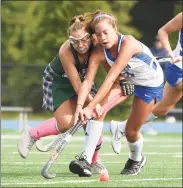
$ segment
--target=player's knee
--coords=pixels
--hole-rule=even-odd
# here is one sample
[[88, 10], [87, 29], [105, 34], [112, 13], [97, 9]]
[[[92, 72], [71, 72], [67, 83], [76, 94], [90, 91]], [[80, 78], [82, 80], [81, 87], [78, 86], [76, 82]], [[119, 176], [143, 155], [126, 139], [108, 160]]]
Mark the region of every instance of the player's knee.
[[57, 123], [57, 126], [59, 130], [61, 133], [65, 133], [69, 128], [70, 130], [71, 124], [68, 122], [64, 122], [66, 123]]
[[58, 126], [59, 132], [64, 133], [68, 130], [68, 128], [64, 126]]
[[155, 116], [167, 115], [171, 108], [172, 110], [173, 106], [166, 106], [168, 107], [159, 108], [161, 109], [156, 109], [156, 111], [153, 111], [153, 114], [157, 115]]
[[171, 108], [166, 108], [163, 110], [162, 111], [160, 115], [167, 115], [170, 109]]

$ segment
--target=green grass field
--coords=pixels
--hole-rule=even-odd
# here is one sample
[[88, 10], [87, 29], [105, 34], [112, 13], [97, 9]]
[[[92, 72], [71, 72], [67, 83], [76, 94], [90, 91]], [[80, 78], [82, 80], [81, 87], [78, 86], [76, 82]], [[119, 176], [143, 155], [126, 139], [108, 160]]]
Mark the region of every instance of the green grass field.
[[[110, 179], [108, 182], [100, 182], [98, 174], [88, 178], [81, 178], [71, 173], [68, 168], [69, 162], [74, 159], [75, 155], [79, 153], [82, 149], [83, 143], [83, 132], [79, 131], [73, 138], [57, 161], [49, 171], [58, 173], [55, 179], [49, 180], [44, 179], [41, 175], [40, 172], [45, 162], [49, 159], [50, 153], [39, 153], [34, 146], [28, 158], [25, 160], [20, 157], [17, 151], [16, 145], [19, 139], [20, 133], [14, 132], [2, 131], [1, 142], [1, 186], [4, 187], [182, 187], [182, 138], [181, 134], [159, 134], [155, 136], [144, 135], [144, 153], [147, 158], [147, 162], [144, 168], [138, 176], [122, 176], [119, 174], [122, 169], [123, 168], [128, 156], [128, 149], [125, 137], [123, 140], [123, 148], [120, 155], [116, 155], [113, 151], [110, 144], [110, 134], [105, 133], [102, 147], [100, 151], [100, 157], [103, 162], [109, 171]], [[44, 143], [49, 142], [53, 139], [53, 137], [43, 140]]]

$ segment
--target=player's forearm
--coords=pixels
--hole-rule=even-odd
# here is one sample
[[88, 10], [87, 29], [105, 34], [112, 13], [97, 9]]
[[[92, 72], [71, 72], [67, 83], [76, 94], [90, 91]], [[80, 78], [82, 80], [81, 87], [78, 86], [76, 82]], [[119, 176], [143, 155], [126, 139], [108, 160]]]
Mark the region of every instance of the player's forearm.
[[120, 77], [121, 70], [123, 70], [126, 65], [128, 61], [126, 61], [126, 63], [117, 62], [113, 64], [113, 65], [109, 71], [105, 79], [103, 84], [101, 86], [93, 100], [89, 103], [88, 107], [93, 108], [91, 109], [95, 108], [96, 105], [102, 101], [108, 92], [109, 92], [117, 78], [118, 78], [119, 75]]
[[98, 92], [97, 93], [97, 94], [93, 99], [88, 105], [89, 108], [94, 109], [96, 105], [102, 101], [105, 96], [109, 91], [112, 86], [110, 88], [109, 84], [108, 87], [104, 87], [100, 88]]
[[81, 80], [78, 80], [76, 83], [76, 81], [72, 83], [73, 89], [74, 87], [74, 90], [78, 96], [79, 94], [79, 92], [82, 85]]
[[93, 98], [91, 94], [89, 94], [86, 100], [88, 104], [89, 103], [93, 100]]
[[90, 95], [89, 94], [91, 88], [92, 87], [88, 85], [87, 82], [84, 81], [81, 86], [79, 91], [78, 96], [77, 104], [83, 106], [86, 100], [92, 101], [91, 100], [94, 98]]
[[109, 74], [104, 81], [104, 82], [98, 91], [96, 95], [92, 101], [88, 104], [88, 107], [93, 108], [91, 109], [95, 108], [96, 105], [102, 101], [108, 92], [109, 92], [113, 85], [117, 77], [117, 76], [114, 75], [110, 77], [110, 74]]

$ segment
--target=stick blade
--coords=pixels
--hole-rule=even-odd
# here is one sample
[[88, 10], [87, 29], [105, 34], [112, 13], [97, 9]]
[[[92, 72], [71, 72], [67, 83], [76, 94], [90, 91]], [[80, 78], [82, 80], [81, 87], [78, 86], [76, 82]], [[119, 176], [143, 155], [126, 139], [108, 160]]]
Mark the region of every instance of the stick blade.
[[43, 145], [41, 141], [37, 141], [35, 144], [37, 150], [41, 152], [47, 152], [51, 150], [53, 146], [52, 147], [53, 143], [50, 143], [46, 145]]
[[37, 150], [39, 150], [41, 152], [47, 152], [54, 148], [58, 145], [59, 145], [59, 144], [66, 135], [64, 132], [63, 134], [59, 134], [52, 142], [47, 144], [48, 145], [43, 145], [43, 144], [42, 140], [40, 140], [36, 141], [36, 145], [35, 143]]
[[54, 174], [49, 173], [48, 171], [52, 165], [54, 161], [51, 160], [50, 159], [42, 169], [41, 174], [44, 178], [48, 179], [52, 179], [56, 177], [56, 174], [52, 173]]

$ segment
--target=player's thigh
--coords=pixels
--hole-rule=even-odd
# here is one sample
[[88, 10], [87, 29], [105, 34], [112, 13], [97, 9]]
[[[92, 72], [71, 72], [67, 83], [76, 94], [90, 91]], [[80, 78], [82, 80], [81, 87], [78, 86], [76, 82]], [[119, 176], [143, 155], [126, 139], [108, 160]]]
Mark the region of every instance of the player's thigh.
[[182, 93], [183, 85], [181, 84], [183, 84], [181, 80], [175, 87], [175, 89], [181, 93]]
[[171, 86], [166, 82], [163, 92], [163, 96], [162, 100], [157, 103], [153, 110], [153, 114], [154, 112], [155, 114], [159, 112], [164, 110], [164, 108], [167, 112], [168, 110], [168, 109], [172, 107], [181, 99], [182, 95], [182, 81], [174, 87]]
[[68, 129], [71, 127], [72, 127], [73, 123], [73, 116], [75, 112], [76, 108], [76, 101], [77, 103], [76, 99], [70, 99], [64, 102], [58, 107], [54, 113], [54, 115], [57, 121], [57, 124], [60, 130], [65, 129], [63, 130]]
[[137, 132], [138, 132], [145, 121], [152, 110], [155, 103], [155, 100], [153, 100], [149, 103], [146, 102], [139, 98], [140, 97], [135, 96], [134, 99], [131, 112], [130, 113], [126, 126], [126, 130], [127, 134], [132, 131]]

